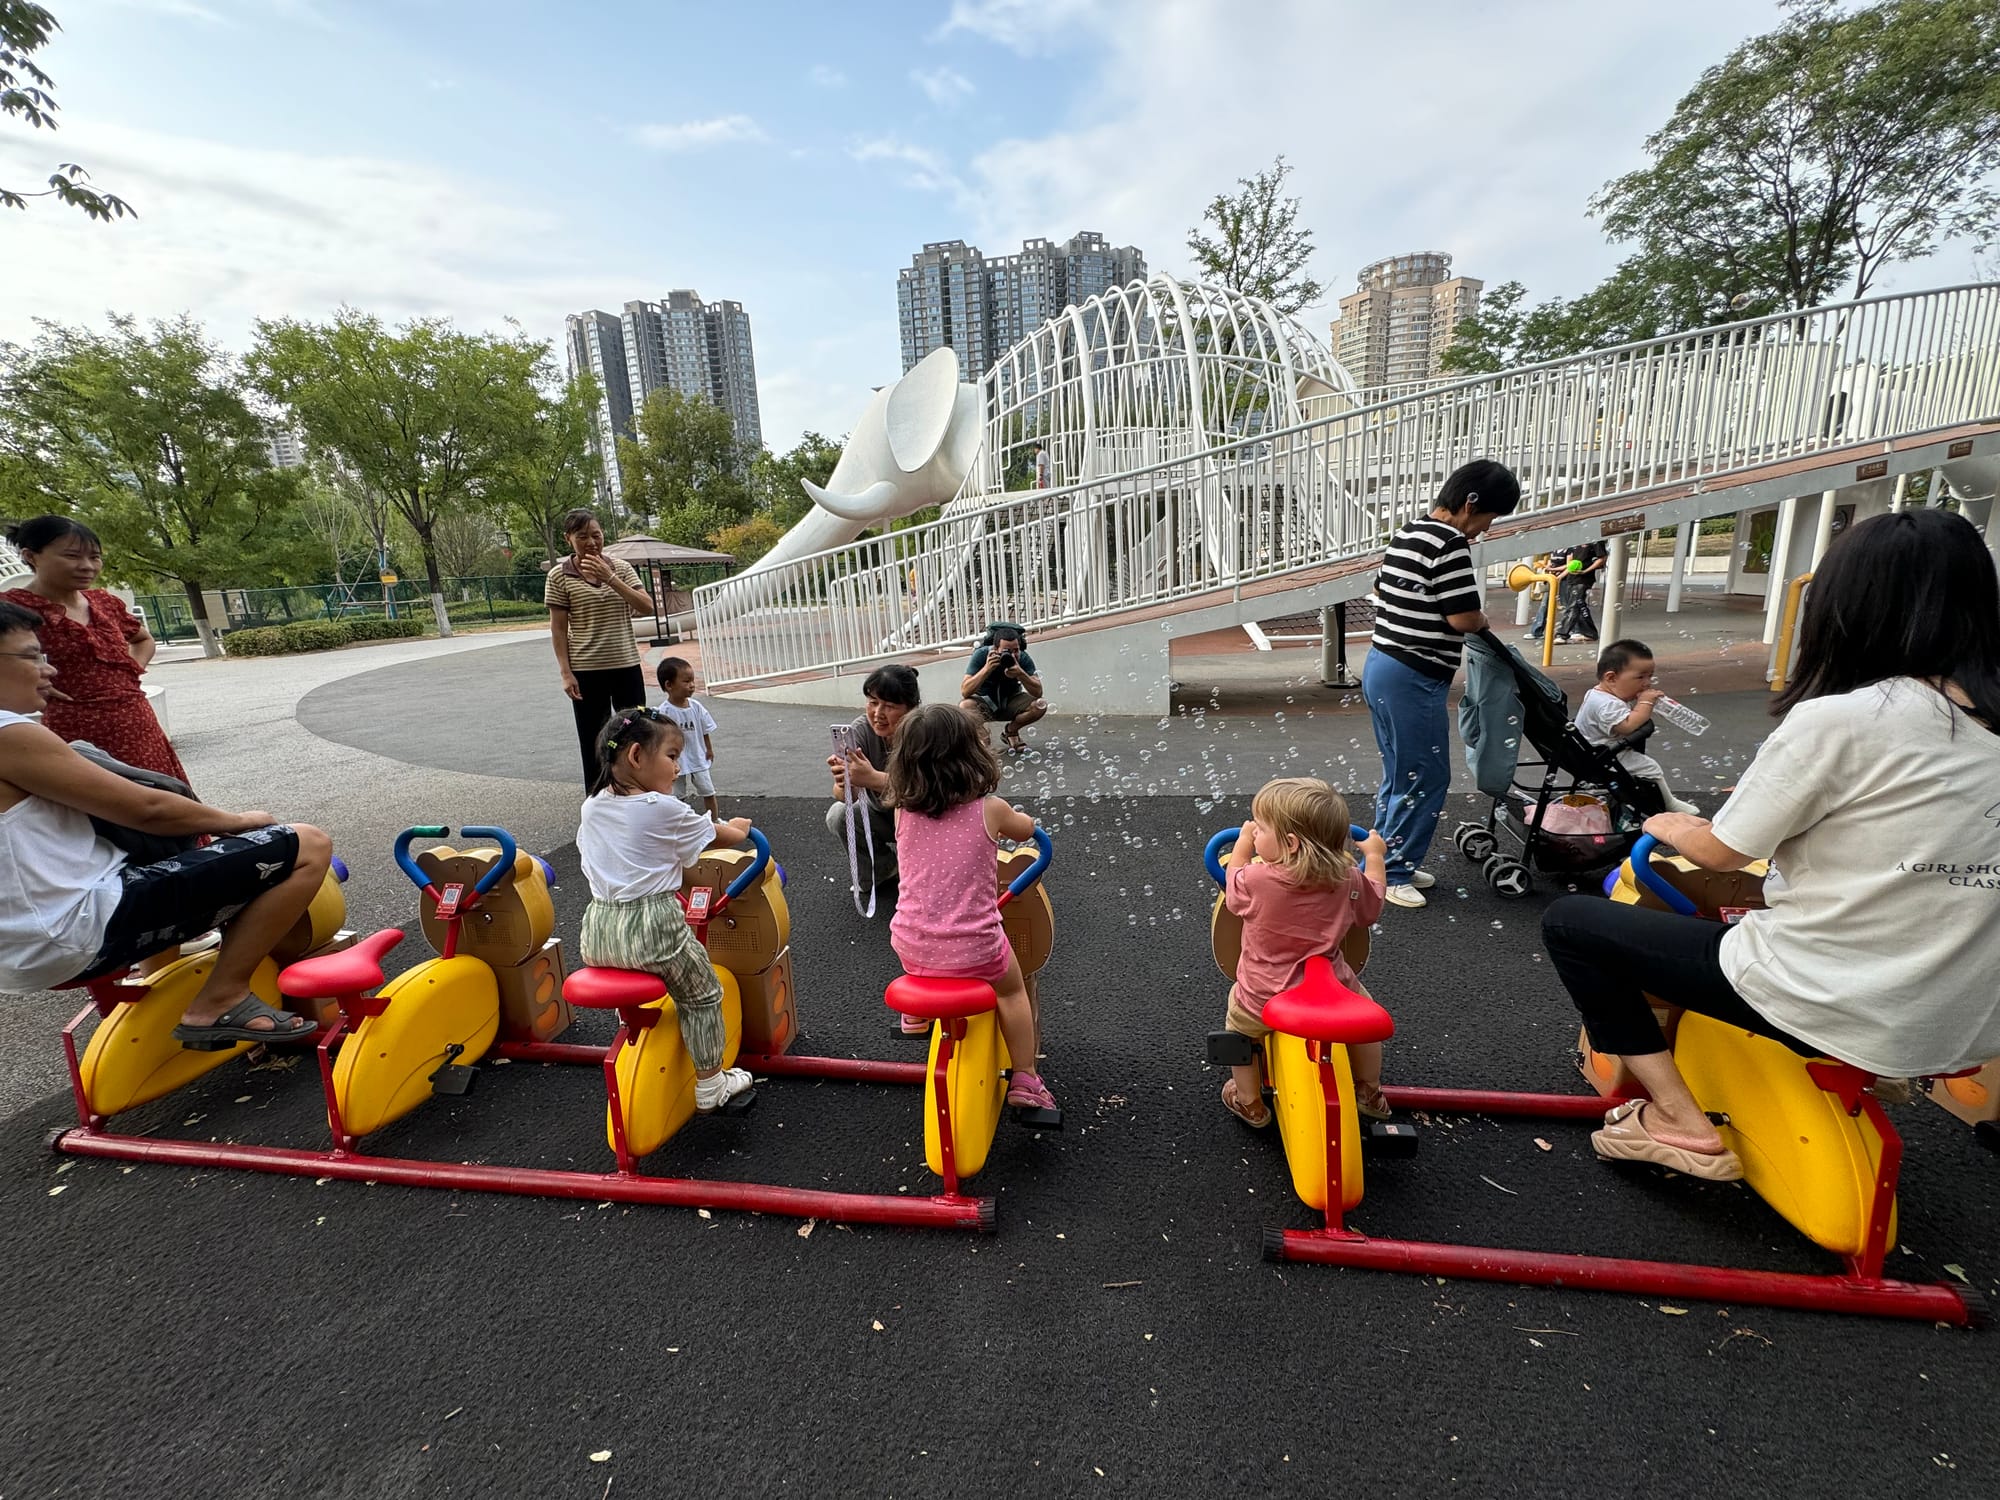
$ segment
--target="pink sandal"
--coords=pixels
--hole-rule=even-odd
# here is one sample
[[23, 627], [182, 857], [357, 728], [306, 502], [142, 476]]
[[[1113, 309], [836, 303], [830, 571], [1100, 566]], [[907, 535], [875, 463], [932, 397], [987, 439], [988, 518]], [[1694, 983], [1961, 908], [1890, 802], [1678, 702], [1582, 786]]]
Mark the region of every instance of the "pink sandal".
[[1721, 1182], [1740, 1180], [1744, 1174], [1740, 1159], [1727, 1148], [1715, 1153], [1697, 1152], [1660, 1141], [1646, 1129], [1642, 1115], [1647, 1100], [1628, 1100], [1607, 1112], [1604, 1127], [1593, 1133], [1591, 1139], [1595, 1152], [1602, 1160], [1640, 1162], [1657, 1165], [1703, 1180]]
[[1016, 1070], [1011, 1074], [1005, 1103], [1011, 1107], [1039, 1108], [1053, 1110], [1058, 1108], [1051, 1092], [1039, 1075]]

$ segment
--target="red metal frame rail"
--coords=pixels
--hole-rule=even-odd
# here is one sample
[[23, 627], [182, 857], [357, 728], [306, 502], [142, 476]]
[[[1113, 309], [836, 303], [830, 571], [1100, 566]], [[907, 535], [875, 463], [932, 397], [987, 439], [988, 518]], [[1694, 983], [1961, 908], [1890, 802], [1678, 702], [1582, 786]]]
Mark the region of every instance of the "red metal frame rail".
[[[1267, 1259], [1540, 1286], [1564, 1287], [1932, 1321], [1957, 1326], [1978, 1326], [1986, 1322], [1986, 1300], [1971, 1286], [1910, 1283], [1882, 1276], [1888, 1225], [1902, 1153], [1902, 1139], [1876, 1099], [1864, 1091], [1868, 1076], [1838, 1064], [1813, 1064], [1814, 1077], [1850, 1109], [1865, 1112], [1883, 1139], [1867, 1241], [1840, 1274], [1781, 1273], [1729, 1267], [1373, 1237], [1343, 1226], [1340, 1204], [1340, 1102], [1328, 1044], [1312, 1043], [1326, 1103], [1328, 1192], [1325, 1227], [1309, 1230], [1266, 1230], [1264, 1248]], [[1405, 1110], [1595, 1121], [1620, 1100], [1600, 1097], [1385, 1086], [1389, 1104]]]
[[[954, 1182], [932, 1196], [856, 1193], [724, 1180], [648, 1176], [632, 1168], [600, 1172], [444, 1162], [367, 1154], [346, 1139], [330, 1086], [330, 1059], [345, 1020], [323, 1031], [318, 1047], [332, 1130], [344, 1144], [321, 1150], [272, 1147], [230, 1142], [175, 1141], [117, 1133], [91, 1111], [82, 1081], [76, 1038], [80, 1024], [118, 1003], [108, 992], [94, 997], [63, 1029], [63, 1045], [79, 1124], [53, 1133], [49, 1142], [56, 1151], [76, 1156], [434, 1188], [768, 1213], [832, 1221], [993, 1232], [997, 1218], [994, 1199], [961, 1194]], [[784, 1055], [741, 1056], [738, 1063], [761, 1075], [923, 1085], [927, 1071], [925, 1063]], [[600, 1066], [612, 1075], [614, 1047], [517, 1041], [496, 1043], [494, 1054], [519, 1061]]]

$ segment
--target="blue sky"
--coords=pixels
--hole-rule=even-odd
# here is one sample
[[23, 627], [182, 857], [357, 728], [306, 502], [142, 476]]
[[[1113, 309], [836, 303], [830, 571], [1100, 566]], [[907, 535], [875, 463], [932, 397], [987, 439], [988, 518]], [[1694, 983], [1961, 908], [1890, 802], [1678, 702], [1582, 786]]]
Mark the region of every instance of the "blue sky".
[[[395, 319], [430, 313], [557, 338], [563, 312], [686, 288], [745, 304], [753, 324], [767, 442], [782, 449], [806, 428], [844, 433], [875, 386], [899, 374], [894, 275], [924, 241], [964, 237], [993, 252], [1087, 228], [1142, 247], [1154, 269], [1185, 271], [1184, 235], [1210, 196], [1284, 152], [1292, 162], [1328, 303], [1307, 318], [1319, 335], [1361, 264], [1406, 250], [1448, 250], [1467, 275], [1525, 281], [1536, 296], [1584, 291], [1618, 259], [1582, 210], [1601, 182], [1639, 162], [1641, 143], [1708, 63], [1779, 17], [1771, 0], [1694, 0], [1624, 7], [1595, 0], [1436, 1], [1423, 7], [1328, 0], [740, 0], [735, 5], [559, 0], [48, 0], [65, 29], [40, 59], [56, 79], [65, 125], [56, 137], [0, 133], [0, 181], [30, 186], [58, 160], [79, 160], [141, 215], [108, 227], [48, 205], [0, 218], [0, 338], [28, 337], [34, 315], [94, 323], [110, 308], [152, 318], [192, 310], [228, 345], [246, 346], [256, 316], [324, 316], [343, 300]], [[1958, 249], [1886, 277], [1884, 290], [1967, 279], [1971, 257]]]

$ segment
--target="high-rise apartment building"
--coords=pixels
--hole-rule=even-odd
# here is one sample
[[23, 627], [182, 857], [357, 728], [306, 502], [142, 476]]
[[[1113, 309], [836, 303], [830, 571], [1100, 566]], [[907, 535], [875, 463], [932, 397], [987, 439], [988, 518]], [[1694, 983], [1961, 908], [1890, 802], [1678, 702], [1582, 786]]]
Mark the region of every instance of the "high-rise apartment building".
[[625, 343], [620, 319], [603, 311], [590, 311], [566, 317], [565, 342], [570, 380], [585, 372], [594, 376], [600, 391], [593, 427], [592, 448], [600, 460], [596, 488], [600, 504], [622, 506], [623, 491], [616, 460], [616, 438], [632, 434], [632, 408]]
[[1331, 326], [1331, 344], [1336, 357], [1360, 385], [1369, 389], [1433, 379], [1441, 373], [1441, 360], [1459, 322], [1477, 311], [1483, 281], [1451, 274], [1451, 256], [1435, 252], [1420, 252], [1384, 259], [1360, 271], [1357, 290], [1339, 301], [1339, 316]]
[[730, 414], [737, 442], [755, 449], [763, 444], [750, 321], [740, 302], [703, 302], [693, 291], [671, 291], [664, 302], [629, 301], [618, 315], [592, 310], [566, 318], [566, 348], [571, 379], [587, 368], [602, 386], [594, 444], [600, 460], [599, 499], [622, 505], [622, 485], [616, 461], [616, 437], [632, 435], [634, 418], [652, 392], [666, 388], [706, 399]]
[[1016, 253], [988, 258], [976, 247], [957, 240], [927, 244], [898, 275], [898, 307], [904, 372], [941, 346], [954, 347], [968, 376], [982, 375], [1004, 352], [1062, 309], [1146, 275], [1144, 255], [1135, 247], [1112, 247], [1100, 233], [1084, 230], [1061, 244], [1044, 239], [1028, 239]]

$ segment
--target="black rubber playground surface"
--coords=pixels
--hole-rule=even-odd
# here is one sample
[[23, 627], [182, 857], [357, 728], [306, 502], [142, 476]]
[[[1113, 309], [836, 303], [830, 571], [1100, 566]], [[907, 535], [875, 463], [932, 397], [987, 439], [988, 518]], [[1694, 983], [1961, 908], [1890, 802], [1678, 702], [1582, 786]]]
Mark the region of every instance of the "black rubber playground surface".
[[[1225, 993], [1206, 948], [1209, 887], [1196, 855], [1215, 815], [1175, 798], [1040, 806], [1057, 837], [1055, 956], [1043, 980], [1050, 1078], [1069, 1115], [1066, 1134], [1034, 1138], [1006, 1126], [979, 1188], [999, 1196], [998, 1235], [853, 1228], [743, 1215], [448, 1193], [58, 1158], [42, 1142], [68, 1108], [59, 1096], [0, 1125], [0, 1496], [522, 1496], [1352, 1493], [1366, 1495], [1991, 1495], [2000, 1454], [1993, 1414], [2000, 1333], [1506, 1286], [1263, 1263], [1262, 1229], [1311, 1222], [1291, 1194], [1273, 1133], [1253, 1134], [1223, 1112], [1200, 1055]], [[1418, 1158], [1373, 1168], [1357, 1225], [1382, 1233], [1812, 1271], [1831, 1266], [1743, 1189], [1614, 1171], [1591, 1158], [1582, 1126], [1433, 1120]], [[1581, 1090], [1568, 1061], [1576, 1027], [1535, 940], [1542, 895], [1503, 905], [1445, 851], [1432, 910], [1388, 914], [1368, 980], [1398, 1021], [1390, 1081]], [[871, 1191], [926, 1191], [916, 1090], [779, 1080], [743, 1121], [694, 1122], [649, 1167]], [[883, 925], [854, 915], [812, 801], [749, 804], [789, 869], [805, 1051], [899, 1056], [879, 995], [894, 971]], [[602, 1080], [592, 1068], [492, 1067], [470, 1097], [433, 1101], [370, 1144], [379, 1153], [604, 1168]], [[2000, 1162], [1951, 1118], [1922, 1101], [1896, 1113], [1909, 1142], [1898, 1271], [1994, 1289]], [[166, 1136], [317, 1145], [325, 1130], [309, 1060], [291, 1071], [229, 1067], [120, 1124]], [[559, 911], [570, 943], [586, 899], [572, 850], [555, 851]], [[409, 923], [408, 892], [354, 923]]]

